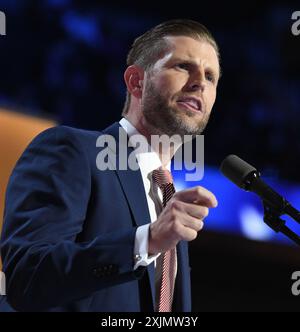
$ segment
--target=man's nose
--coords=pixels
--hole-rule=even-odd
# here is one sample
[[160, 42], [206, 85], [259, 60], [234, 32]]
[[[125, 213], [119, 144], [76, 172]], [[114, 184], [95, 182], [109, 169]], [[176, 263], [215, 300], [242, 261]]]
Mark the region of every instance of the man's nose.
[[202, 92], [205, 90], [206, 86], [205, 74], [204, 73], [199, 71], [200, 72], [195, 73], [194, 75], [190, 77], [190, 79], [188, 83], [188, 87], [190, 91], [196, 91], [201, 90]]

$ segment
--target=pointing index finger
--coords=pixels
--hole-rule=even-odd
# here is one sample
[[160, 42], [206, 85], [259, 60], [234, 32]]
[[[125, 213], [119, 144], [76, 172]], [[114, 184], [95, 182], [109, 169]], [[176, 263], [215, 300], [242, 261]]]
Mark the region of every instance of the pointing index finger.
[[215, 207], [217, 207], [218, 203], [216, 198], [214, 194], [208, 190], [203, 187], [199, 186], [195, 186], [195, 187], [180, 191], [175, 194], [177, 199], [187, 203], [192, 203], [196, 204], [203, 205], [210, 208]]

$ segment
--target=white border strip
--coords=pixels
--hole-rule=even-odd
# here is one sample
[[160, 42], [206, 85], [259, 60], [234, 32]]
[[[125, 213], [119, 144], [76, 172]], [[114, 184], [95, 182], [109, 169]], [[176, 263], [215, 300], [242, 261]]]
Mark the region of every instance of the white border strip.
[[6, 295], [6, 284], [5, 275], [4, 273], [0, 271], [0, 295]]

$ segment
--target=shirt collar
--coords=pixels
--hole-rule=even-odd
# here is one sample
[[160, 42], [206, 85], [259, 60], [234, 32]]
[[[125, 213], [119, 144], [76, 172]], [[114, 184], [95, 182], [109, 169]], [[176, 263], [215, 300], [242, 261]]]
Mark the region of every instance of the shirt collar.
[[[152, 172], [154, 170], [162, 166], [161, 160], [160, 159], [157, 153], [153, 150], [149, 144], [148, 143], [145, 147], [143, 146], [139, 147], [137, 152], [135, 152], [138, 163], [140, 168], [142, 172], [148, 174]], [[141, 135], [137, 129], [125, 118], [122, 118], [119, 122], [119, 123], [123, 128], [126, 132], [129, 138], [129, 145], [130, 143], [131, 137], [134, 135]], [[170, 171], [171, 166], [171, 162], [165, 167]]]

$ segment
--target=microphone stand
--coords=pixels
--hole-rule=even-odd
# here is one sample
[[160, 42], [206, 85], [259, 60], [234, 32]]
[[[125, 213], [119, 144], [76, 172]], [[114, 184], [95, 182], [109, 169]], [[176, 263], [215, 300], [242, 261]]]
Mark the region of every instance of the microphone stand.
[[[280, 218], [281, 216], [285, 214], [285, 212], [279, 210], [269, 204], [265, 201], [263, 201], [264, 213], [264, 222], [270, 227], [277, 233], [280, 232], [287, 236], [288, 238], [297, 244], [300, 245], [300, 237], [286, 226], [286, 221]], [[295, 214], [293, 212], [292, 215], [288, 214], [296, 221], [299, 222], [298, 218], [295, 218]], [[299, 216], [299, 212], [297, 210], [298, 214]]]

